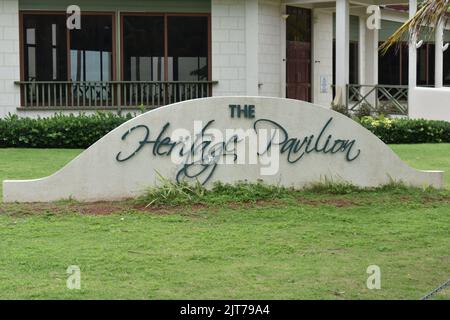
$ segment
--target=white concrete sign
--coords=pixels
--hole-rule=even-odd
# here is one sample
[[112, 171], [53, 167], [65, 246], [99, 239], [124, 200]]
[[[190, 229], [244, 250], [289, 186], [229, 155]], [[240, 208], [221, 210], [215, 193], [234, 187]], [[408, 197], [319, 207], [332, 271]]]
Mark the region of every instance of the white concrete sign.
[[415, 186], [443, 187], [443, 173], [434, 171], [418, 171], [409, 167], [387, 146], [375, 136], [357, 123], [343, 115], [315, 105], [295, 100], [255, 97], [218, 97], [188, 101], [163, 107], [138, 116], [112, 131], [55, 174], [43, 179], [24, 181], [3, 181], [4, 202], [48, 202], [72, 198], [81, 201], [119, 200], [137, 196], [150, 186], [158, 185], [161, 176], [172, 181], [185, 181], [212, 186], [215, 181], [230, 183], [241, 181], [256, 182], [261, 179], [266, 183], [300, 188], [312, 183], [328, 180], [339, 182], [343, 181], [362, 187], [374, 187], [396, 181]]

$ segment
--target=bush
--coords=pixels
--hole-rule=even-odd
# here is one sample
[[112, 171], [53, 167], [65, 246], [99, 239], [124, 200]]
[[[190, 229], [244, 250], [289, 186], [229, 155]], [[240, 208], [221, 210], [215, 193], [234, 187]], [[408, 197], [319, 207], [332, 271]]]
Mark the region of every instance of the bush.
[[371, 107], [367, 104], [362, 104], [355, 110], [353, 115], [359, 119], [363, 118], [364, 117], [372, 116], [373, 115], [375, 111], [371, 109]]
[[158, 172], [159, 182], [159, 187], [149, 187], [142, 196], [136, 199], [137, 203], [148, 207], [153, 206], [176, 206], [194, 204], [214, 204], [218, 205], [232, 202], [239, 203], [254, 203], [258, 201], [268, 201], [281, 199], [294, 190], [278, 186], [268, 185], [259, 180], [257, 183], [250, 183], [243, 181], [233, 184], [227, 184], [216, 182], [211, 189], [207, 189], [198, 182], [194, 184], [190, 184], [186, 182], [175, 183], [163, 177]]
[[331, 107], [332, 110], [342, 114], [348, 117], [350, 117], [350, 114], [347, 107], [344, 105], [336, 104], [332, 104]]
[[450, 122], [442, 121], [425, 120], [421, 119], [416, 120], [412, 119], [393, 119], [381, 117], [377, 119], [372, 117], [364, 117], [360, 119], [361, 126], [362, 125], [377, 136], [384, 142], [388, 144], [404, 144], [427, 143], [450, 143]]
[[119, 116], [112, 113], [100, 112], [93, 115], [64, 115], [60, 114], [50, 118], [39, 118], [35, 119], [27, 118], [20, 118], [16, 115], [10, 115], [4, 119], [0, 119], [0, 148], [10, 147], [33, 148], [87, 148], [109, 132], [133, 117], [129, 114], [125, 116]]
[[[57, 115], [53, 117], [33, 119], [27, 118], [20, 118], [16, 115], [11, 115], [4, 119], [0, 119], [0, 148], [78, 148], [82, 149], [87, 148], [108, 133], [133, 117], [130, 113], [125, 116], [104, 112], [100, 112], [93, 115]], [[398, 119], [364, 117], [358, 120], [366, 128], [386, 143], [390, 144], [435, 143], [450, 143], [450, 122], [422, 120]]]

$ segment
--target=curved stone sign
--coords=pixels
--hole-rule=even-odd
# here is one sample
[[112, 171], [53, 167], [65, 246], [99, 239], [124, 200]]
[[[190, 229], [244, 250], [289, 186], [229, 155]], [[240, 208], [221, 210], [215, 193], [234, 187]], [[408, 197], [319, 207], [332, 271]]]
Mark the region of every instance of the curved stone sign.
[[178, 103], [157, 109], [136, 117], [109, 133], [58, 172], [47, 178], [25, 181], [4, 181], [4, 202], [46, 202], [72, 198], [81, 201], [118, 200], [137, 196], [150, 186], [159, 185], [161, 177], [175, 181], [185, 181], [212, 186], [215, 181], [230, 183], [241, 181], [255, 182], [261, 180], [266, 183], [300, 188], [312, 183], [323, 181], [347, 182], [362, 187], [375, 187], [395, 181], [414, 186], [424, 186], [443, 187], [443, 173], [435, 171], [418, 171], [409, 167], [387, 146], [375, 136], [357, 123], [343, 115], [315, 105], [295, 100], [255, 97], [216, 97]]

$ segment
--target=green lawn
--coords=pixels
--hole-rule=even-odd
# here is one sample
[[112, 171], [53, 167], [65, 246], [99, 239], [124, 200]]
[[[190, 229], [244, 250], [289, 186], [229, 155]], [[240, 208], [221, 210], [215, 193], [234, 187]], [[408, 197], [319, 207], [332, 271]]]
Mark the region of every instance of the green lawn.
[[[411, 189], [353, 193], [342, 195], [301, 193], [272, 202], [184, 207], [165, 209], [139, 210], [130, 203], [86, 205], [68, 202], [48, 205], [0, 205], [0, 299], [78, 298], [82, 299], [103, 298], [171, 299], [175, 298], [214, 299], [417, 299], [450, 278], [450, 193], [433, 191], [423, 192]], [[0, 179], [36, 178], [50, 174], [81, 152], [73, 150], [0, 150]], [[392, 146], [405, 161], [418, 168], [450, 171], [450, 145]], [[66, 288], [66, 268], [71, 265], [81, 266], [82, 291], [71, 291]], [[368, 290], [366, 286], [368, 265], [377, 265], [381, 268], [382, 290]], [[435, 298], [450, 299], [450, 289]]]

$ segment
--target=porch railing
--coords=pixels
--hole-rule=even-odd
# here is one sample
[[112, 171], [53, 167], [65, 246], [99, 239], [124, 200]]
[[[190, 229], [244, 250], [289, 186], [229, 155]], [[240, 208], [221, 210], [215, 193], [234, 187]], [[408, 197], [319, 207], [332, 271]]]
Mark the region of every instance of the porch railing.
[[361, 85], [351, 84], [346, 86], [346, 106], [349, 111], [355, 111], [360, 108], [366, 107], [375, 112], [394, 115], [408, 115], [408, 103], [409, 93], [408, 86], [396, 85]]
[[52, 81], [27, 81], [15, 83], [21, 87], [21, 107], [29, 109], [36, 109], [40, 108], [49, 109], [105, 109], [156, 108], [160, 106], [192, 99], [210, 97], [212, 94], [212, 86], [217, 83], [213, 81], [173, 82], [149, 82], [127, 81], [97, 82], [87, 81], [88, 82]]

